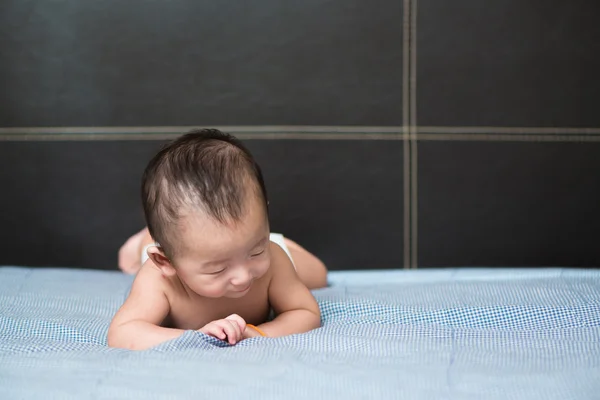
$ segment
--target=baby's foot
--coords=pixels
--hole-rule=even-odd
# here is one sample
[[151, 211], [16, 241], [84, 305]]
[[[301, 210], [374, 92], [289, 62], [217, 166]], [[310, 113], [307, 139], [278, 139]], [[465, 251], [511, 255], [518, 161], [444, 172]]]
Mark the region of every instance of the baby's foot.
[[145, 228], [129, 238], [121, 247], [118, 253], [118, 264], [120, 269], [124, 272], [130, 274], [135, 274], [141, 267], [141, 256], [138, 251], [145, 232]]

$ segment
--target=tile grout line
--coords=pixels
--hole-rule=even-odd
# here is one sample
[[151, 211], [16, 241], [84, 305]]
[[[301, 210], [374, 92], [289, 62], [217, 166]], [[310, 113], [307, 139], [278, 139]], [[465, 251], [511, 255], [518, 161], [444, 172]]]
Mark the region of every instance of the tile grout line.
[[403, 230], [403, 269], [409, 269], [411, 260], [410, 255], [411, 244], [410, 237], [410, 203], [411, 199], [410, 194], [410, 134], [409, 128], [410, 124], [410, 81], [409, 69], [410, 65], [409, 61], [410, 49], [410, 6], [411, 0], [404, 0], [403, 5], [403, 63], [402, 80], [403, 100], [402, 104], [403, 120], [403, 218], [402, 222]]
[[[265, 140], [278, 139], [302, 139], [351, 140], [355, 139], [376, 140], [420, 140], [473, 140], [477, 141], [495, 140], [536, 141], [541, 140], [580, 141], [584, 140], [597, 141], [600, 136], [600, 128], [546, 127], [505, 127], [483, 126], [476, 127], [444, 126], [419, 126], [410, 122], [411, 118], [416, 119], [416, 91], [409, 93], [411, 85], [416, 85], [416, 69], [413, 73], [415, 76], [410, 77], [410, 62], [404, 64], [403, 80], [405, 88], [403, 95], [403, 116], [404, 122], [402, 126], [268, 126], [237, 126], [221, 127], [220, 129], [247, 139]], [[192, 128], [190, 127], [139, 127], [46, 127], [0, 128], [0, 140], [119, 140], [149, 140], [172, 139]]]
[[417, 126], [418, 134], [502, 134], [525, 135], [600, 135], [600, 128], [594, 127], [574, 128], [576, 127], [509, 127], [487, 126]]
[[411, 231], [410, 235], [411, 241], [411, 258], [410, 269], [418, 269], [418, 168], [417, 107], [417, 67], [417, 0], [412, 0], [410, 11], [410, 52], [409, 56], [410, 62], [410, 119], [411, 141], [411, 176], [410, 180], [411, 188]]
[[600, 135], [595, 135], [569, 134], [565, 135], [555, 134], [541, 134], [537, 135], [531, 134], [523, 134], [521, 135], [511, 134], [443, 134], [421, 133], [416, 137], [420, 141], [450, 141], [489, 142], [576, 142], [600, 142]]
[[19, 135], [58, 134], [167, 134], [180, 135], [192, 129], [204, 128], [205, 127], [218, 129], [232, 133], [269, 134], [296, 133], [396, 133], [401, 130], [402, 126], [358, 126], [352, 125], [342, 126], [328, 125], [324, 126], [310, 125], [266, 125], [246, 126], [242, 125], [222, 126], [217, 125], [205, 126], [200, 125], [192, 126], [184, 126], [65, 126], [43, 127], [0, 127], [0, 135]]
[[[467, 133], [442, 133], [422, 132], [419, 127], [412, 127], [408, 126], [398, 128], [396, 132], [380, 133], [248, 133], [238, 133], [229, 131], [241, 139], [246, 140], [340, 140], [348, 141], [357, 140], [405, 141], [407, 149], [405, 153], [406, 161], [406, 172], [410, 171], [410, 143], [421, 141], [458, 141], [491, 142], [600, 142], [600, 134], [590, 133], [534, 133], [489, 133], [472, 131]], [[150, 134], [134, 133], [111, 134], [97, 133], [91, 134], [58, 133], [54, 134], [20, 134], [0, 135], [0, 142], [13, 141], [41, 142], [52, 141], [141, 141], [170, 140], [178, 137], [179, 133]]]
[[[5, 141], [142, 141], [171, 140], [180, 136], [180, 133], [164, 133], [146, 134], [136, 133], [106, 134], [102, 133], [86, 134], [34, 134], [0, 135], [0, 142]], [[397, 132], [381, 133], [270, 133], [240, 133], [229, 131], [228, 132], [243, 140], [385, 140], [395, 141], [402, 138], [402, 127]]]

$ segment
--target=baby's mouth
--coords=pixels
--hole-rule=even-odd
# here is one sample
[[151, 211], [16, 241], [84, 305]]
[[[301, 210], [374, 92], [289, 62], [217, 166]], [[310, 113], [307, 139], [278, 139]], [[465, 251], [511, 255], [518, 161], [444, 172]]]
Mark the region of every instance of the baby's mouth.
[[246, 291], [251, 288], [252, 282], [250, 282], [247, 286], [240, 290], [234, 290], [234, 292], [239, 293], [241, 293]]

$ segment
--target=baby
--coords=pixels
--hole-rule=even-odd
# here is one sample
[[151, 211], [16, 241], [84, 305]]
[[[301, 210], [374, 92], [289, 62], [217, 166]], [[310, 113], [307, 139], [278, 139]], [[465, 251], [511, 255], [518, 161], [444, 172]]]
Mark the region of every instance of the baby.
[[[112, 320], [108, 333], [108, 346], [137, 350], [146, 349], [182, 335], [185, 330], [196, 330], [234, 344], [244, 339], [259, 336], [275, 337], [310, 331], [320, 326], [320, 309], [309, 289], [326, 286], [326, 268], [318, 259], [298, 245], [288, 240], [277, 244], [270, 240], [267, 194], [260, 169], [250, 153], [236, 138], [216, 130], [195, 130], [177, 139], [164, 148], [150, 161], [143, 175], [142, 190], [143, 205], [149, 234], [139, 233], [138, 237], [145, 237], [150, 243], [146, 248], [147, 258], [137, 273], [128, 297]], [[276, 318], [268, 319], [272, 310]]]

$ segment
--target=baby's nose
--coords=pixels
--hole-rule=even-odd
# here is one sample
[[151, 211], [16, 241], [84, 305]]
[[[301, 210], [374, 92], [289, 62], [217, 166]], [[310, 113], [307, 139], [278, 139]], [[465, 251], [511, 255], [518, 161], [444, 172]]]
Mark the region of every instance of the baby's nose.
[[253, 278], [251, 273], [249, 269], [244, 267], [242, 267], [237, 270], [234, 276], [231, 280], [231, 283], [235, 285], [244, 285], [249, 283], [252, 279]]

